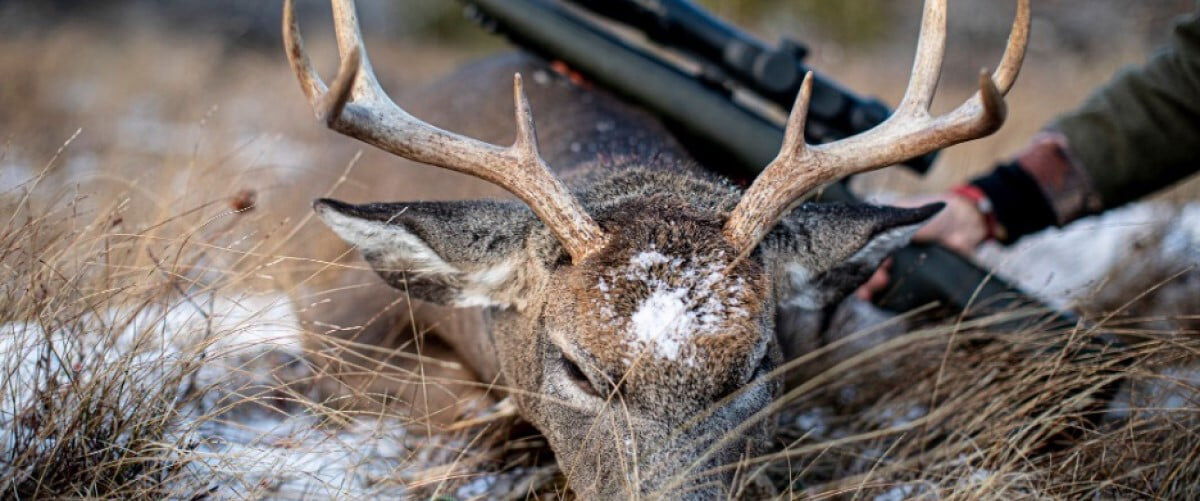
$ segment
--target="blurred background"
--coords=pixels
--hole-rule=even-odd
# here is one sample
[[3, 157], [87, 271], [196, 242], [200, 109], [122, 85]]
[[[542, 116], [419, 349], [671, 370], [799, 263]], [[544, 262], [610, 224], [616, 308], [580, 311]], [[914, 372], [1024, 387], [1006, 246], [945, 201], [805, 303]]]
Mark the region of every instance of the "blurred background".
[[[96, 205], [120, 198], [129, 220], [253, 189], [265, 211], [284, 218], [306, 214], [308, 199], [328, 193], [345, 171], [350, 173], [333, 194], [350, 199], [376, 175], [404, 175], [388, 169], [392, 158], [329, 132], [314, 122], [288, 66], [279, 42], [280, 0], [0, 0], [0, 192], [12, 196], [16, 187], [45, 170], [42, 185], [56, 187], [60, 196], [75, 189]], [[1192, 0], [1036, 0], [1031, 54], [1013, 96], [1010, 122], [997, 136], [950, 150], [925, 180], [893, 169], [859, 182], [861, 191], [912, 192], [939, 189], [985, 169], [1012, 152], [1054, 115], [1075, 105], [1120, 67], [1141, 61], [1166, 38], [1172, 18], [1194, 9]], [[895, 103], [904, 87], [915, 44], [921, 0], [703, 0], [708, 8], [771, 41], [790, 35], [812, 47], [811, 65], [856, 90]], [[403, 103], [405, 91], [436, 79], [462, 63], [510, 48], [465, 18], [462, 4], [452, 0], [359, 0], [368, 41], [383, 84]], [[971, 92], [978, 68], [996, 64], [1010, 25], [1014, 1], [958, 0], [951, 4], [949, 55], [939, 104], [949, 107]], [[327, 1], [300, 0], [302, 25], [319, 68], [331, 77], [336, 68]], [[441, 172], [420, 176], [422, 184], [446, 180], [465, 185], [464, 196], [487, 192], [474, 181]], [[77, 131], [81, 131], [54, 162], [55, 154]], [[351, 161], [360, 150], [365, 156], [348, 171]], [[423, 188], [396, 197], [420, 196]]]

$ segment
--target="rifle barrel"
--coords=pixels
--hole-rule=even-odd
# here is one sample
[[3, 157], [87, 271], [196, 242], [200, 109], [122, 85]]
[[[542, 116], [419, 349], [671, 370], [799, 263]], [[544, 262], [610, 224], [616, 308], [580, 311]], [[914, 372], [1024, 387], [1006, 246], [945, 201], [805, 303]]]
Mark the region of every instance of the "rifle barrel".
[[610, 34], [598, 30], [577, 14], [545, 0], [469, 0], [485, 15], [503, 27], [503, 33], [519, 45], [550, 59], [563, 61], [601, 86], [620, 95], [633, 103], [651, 110], [665, 120], [682, 128], [685, 133], [712, 141], [715, 147], [729, 152], [739, 165], [748, 166], [751, 178], [774, 158], [782, 141], [782, 133], [779, 126], [744, 108], [678, 69], [664, 64], [629, 46]]

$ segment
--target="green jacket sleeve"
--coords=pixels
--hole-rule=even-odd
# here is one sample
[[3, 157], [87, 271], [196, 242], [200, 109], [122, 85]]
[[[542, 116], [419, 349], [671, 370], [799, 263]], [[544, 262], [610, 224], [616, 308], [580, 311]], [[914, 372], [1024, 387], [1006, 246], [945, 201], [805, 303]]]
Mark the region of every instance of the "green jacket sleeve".
[[1082, 107], [1058, 119], [1050, 128], [1065, 136], [1069, 153], [1074, 161], [1087, 175], [1102, 208], [1111, 208], [1141, 197], [1170, 185], [1200, 169], [1200, 12], [1180, 22], [1174, 29], [1169, 45], [1143, 66], [1126, 70], [1091, 96]]

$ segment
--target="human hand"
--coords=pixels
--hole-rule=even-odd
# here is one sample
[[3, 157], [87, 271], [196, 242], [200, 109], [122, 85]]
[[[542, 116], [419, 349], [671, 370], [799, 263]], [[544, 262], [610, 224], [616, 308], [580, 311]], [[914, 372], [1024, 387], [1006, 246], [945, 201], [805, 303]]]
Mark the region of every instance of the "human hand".
[[[922, 227], [913, 237], [915, 242], [936, 243], [963, 255], [968, 256], [973, 255], [977, 247], [989, 238], [988, 220], [985, 214], [981, 212], [976, 201], [956, 192], [949, 192], [938, 195], [915, 197], [900, 200], [892, 205], [903, 207], [918, 207], [938, 202], [946, 203], [946, 208]], [[891, 263], [889, 259], [876, 271], [870, 279], [854, 293], [857, 298], [867, 301], [871, 300], [889, 285]]]

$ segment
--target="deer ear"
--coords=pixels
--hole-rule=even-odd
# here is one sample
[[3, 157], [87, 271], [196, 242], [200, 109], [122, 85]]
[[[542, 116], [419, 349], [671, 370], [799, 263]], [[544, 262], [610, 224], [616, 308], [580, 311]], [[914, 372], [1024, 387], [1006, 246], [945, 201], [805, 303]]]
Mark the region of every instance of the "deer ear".
[[918, 229], [945, 206], [938, 203], [914, 209], [842, 204], [807, 204], [797, 208], [777, 226], [763, 243], [762, 248], [767, 262], [775, 268], [774, 275], [778, 277], [776, 292], [780, 304], [807, 310], [817, 310], [840, 303], [846, 296], [865, 282], [891, 253], [907, 244]]
[[344, 240], [358, 248], [364, 258], [385, 281], [418, 299], [444, 305], [469, 306], [523, 307], [527, 280], [531, 274], [522, 271], [527, 266], [525, 243], [537, 220], [529, 209], [520, 204], [492, 201], [475, 201], [350, 204], [322, 198], [314, 203], [314, 208], [322, 220]]

